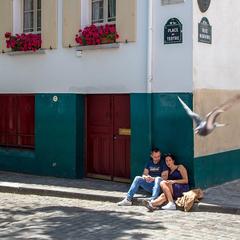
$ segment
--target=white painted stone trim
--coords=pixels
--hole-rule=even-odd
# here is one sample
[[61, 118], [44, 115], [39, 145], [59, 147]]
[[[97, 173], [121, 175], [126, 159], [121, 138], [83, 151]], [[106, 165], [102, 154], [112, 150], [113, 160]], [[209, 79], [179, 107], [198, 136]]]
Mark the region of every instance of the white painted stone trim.
[[43, 49], [40, 49], [34, 52], [35, 51], [12, 51], [6, 52], [7, 55], [12, 56], [27, 55], [33, 55], [44, 54], [47, 52]]
[[110, 44], [104, 44], [94, 45], [82, 46], [78, 46], [76, 47], [76, 51], [90, 50], [103, 49], [119, 48], [120, 46], [120, 44], [118, 43], [112, 43]]
[[183, 3], [186, 1], [184, 0], [161, 0], [161, 4], [163, 5], [176, 4]]

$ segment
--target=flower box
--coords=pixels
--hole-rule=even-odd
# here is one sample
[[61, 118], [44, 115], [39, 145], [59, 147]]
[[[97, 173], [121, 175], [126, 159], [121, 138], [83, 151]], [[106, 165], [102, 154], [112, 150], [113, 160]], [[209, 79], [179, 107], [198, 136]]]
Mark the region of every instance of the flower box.
[[10, 51], [5, 53], [10, 56], [14, 56], [29, 55], [41, 55], [46, 53], [44, 49], [39, 49], [35, 51]]
[[84, 45], [86, 46], [80, 45], [76, 47], [76, 51], [94, 50], [101, 49], [108, 49], [119, 48], [119, 43], [116, 42], [114, 43], [100, 44], [96, 45]]
[[110, 39], [105, 37], [106, 38], [101, 38], [101, 44], [108, 44], [113, 43], [116, 41], [114, 39]]
[[7, 48], [11, 48], [11, 50], [15, 52], [18, 51], [24, 51], [24, 52], [28, 51], [32, 51], [34, 52], [41, 48], [41, 34], [34, 34], [30, 33], [26, 34], [25, 33], [13, 35], [11, 33], [7, 32], [5, 35], [6, 40]]
[[93, 24], [93, 25], [85, 27], [82, 31], [82, 29], [80, 29], [78, 34], [76, 35], [75, 40], [80, 46], [96, 45], [105, 44], [111, 44], [116, 42], [116, 41], [119, 37], [118, 33], [116, 32], [116, 28], [115, 24], [107, 24], [99, 26], [97, 26]]

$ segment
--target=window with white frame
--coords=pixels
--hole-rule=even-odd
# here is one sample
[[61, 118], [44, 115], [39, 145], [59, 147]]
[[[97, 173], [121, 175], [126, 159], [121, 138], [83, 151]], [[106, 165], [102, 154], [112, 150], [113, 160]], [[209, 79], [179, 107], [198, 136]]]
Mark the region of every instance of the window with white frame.
[[116, 19], [116, 0], [92, 0], [92, 22], [93, 24], [110, 23], [115, 23]]
[[36, 33], [41, 32], [41, 0], [23, 0], [23, 32], [27, 33], [28, 32], [34, 32]]

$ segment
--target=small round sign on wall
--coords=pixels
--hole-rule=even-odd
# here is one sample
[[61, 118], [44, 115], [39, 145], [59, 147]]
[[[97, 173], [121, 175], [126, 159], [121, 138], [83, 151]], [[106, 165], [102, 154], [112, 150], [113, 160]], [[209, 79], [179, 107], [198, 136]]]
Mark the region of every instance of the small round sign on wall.
[[198, 0], [198, 2], [199, 8], [201, 12], [206, 12], [208, 9], [210, 5], [211, 1], [212, 0]]

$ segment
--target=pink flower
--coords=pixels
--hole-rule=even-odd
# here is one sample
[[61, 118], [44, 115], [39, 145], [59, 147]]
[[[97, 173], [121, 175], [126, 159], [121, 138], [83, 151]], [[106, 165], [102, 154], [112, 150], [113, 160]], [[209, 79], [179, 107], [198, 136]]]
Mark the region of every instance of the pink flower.
[[82, 31], [82, 29], [79, 30], [77, 35], [75, 36], [75, 40], [78, 44], [83, 45], [95, 45], [103, 43], [108, 43], [115, 42], [119, 37], [118, 33], [116, 32], [116, 28], [115, 24], [107, 24], [99, 26], [92, 24], [92, 25], [85, 27]]
[[8, 40], [6, 40], [7, 48], [12, 48], [13, 51], [28, 51], [30, 50], [35, 51], [40, 48], [41, 48], [41, 35], [39, 34], [31, 34], [33, 33], [27, 34], [23, 33], [21, 34], [17, 34], [14, 36], [13, 37], [10, 33], [6, 33], [5, 36]]
[[11, 37], [11, 33], [10, 32], [6, 32], [5, 34], [5, 38], [10, 38]]

